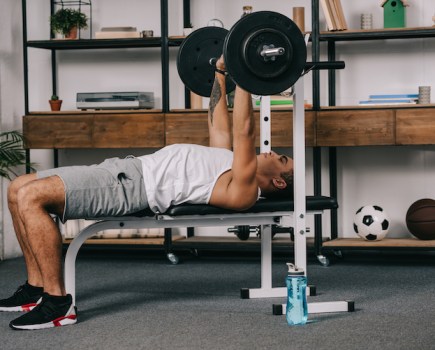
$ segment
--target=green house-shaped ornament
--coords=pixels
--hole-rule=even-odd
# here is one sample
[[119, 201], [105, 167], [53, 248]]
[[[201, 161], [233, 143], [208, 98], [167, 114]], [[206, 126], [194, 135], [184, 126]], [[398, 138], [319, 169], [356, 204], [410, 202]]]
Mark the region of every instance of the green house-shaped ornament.
[[409, 6], [408, 1], [406, 0], [384, 0], [381, 4], [384, 10], [384, 28], [401, 28], [405, 27], [405, 7]]

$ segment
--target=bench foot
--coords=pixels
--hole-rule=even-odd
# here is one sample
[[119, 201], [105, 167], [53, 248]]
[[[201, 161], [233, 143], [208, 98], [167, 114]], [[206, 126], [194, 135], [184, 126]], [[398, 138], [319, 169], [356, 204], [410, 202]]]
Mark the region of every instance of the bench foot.
[[[351, 312], [355, 311], [354, 301], [333, 301], [331, 302], [320, 302], [308, 303], [308, 314], [330, 313], [343, 312]], [[285, 315], [286, 311], [286, 304], [273, 304], [273, 315]]]
[[[241, 289], [241, 299], [269, 298], [274, 297], [287, 297], [287, 287], [277, 287], [275, 288], [263, 288], [251, 289], [245, 288]], [[312, 285], [308, 285], [306, 289], [306, 296], [316, 296], [316, 286]]]

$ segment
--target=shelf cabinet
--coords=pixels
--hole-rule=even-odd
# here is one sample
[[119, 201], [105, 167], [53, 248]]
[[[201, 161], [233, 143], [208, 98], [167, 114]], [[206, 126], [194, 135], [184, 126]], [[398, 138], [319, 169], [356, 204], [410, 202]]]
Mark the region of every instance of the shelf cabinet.
[[418, 114], [414, 114], [412, 110], [406, 110], [406, 109], [397, 111], [396, 116], [396, 144], [401, 145], [435, 144], [435, 125], [434, 121], [435, 115], [435, 109], [426, 108], [420, 110]]
[[[420, 145], [435, 145], [435, 105], [419, 105], [396, 108], [396, 106], [378, 106], [370, 108], [346, 107], [335, 107], [336, 101], [336, 72], [331, 72], [328, 76], [329, 82], [329, 108], [319, 108], [317, 115], [317, 146], [329, 148], [330, 162], [331, 195], [337, 198], [337, 158], [336, 147], [349, 146]], [[435, 38], [435, 27], [418, 27], [414, 28], [402, 28], [359, 30], [350, 30], [335, 32], [320, 32], [318, 36], [320, 42], [326, 42], [328, 59], [335, 60], [338, 49], [336, 43], [398, 39], [406, 40], [421, 38]], [[368, 242], [360, 239], [338, 238], [337, 211], [333, 211], [330, 220], [334, 223], [331, 236], [332, 240], [322, 243], [322, 251], [345, 249], [435, 249], [435, 241], [422, 241], [415, 239], [385, 239], [379, 242]], [[315, 106], [320, 104], [313, 101]]]
[[317, 145], [326, 147], [339, 146], [356, 146], [379, 145], [395, 145], [394, 120], [394, 110], [363, 110], [348, 109], [350, 110], [322, 111], [317, 113]]
[[[158, 148], [177, 143], [188, 143], [204, 145], [209, 145], [207, 117], [207, 111], [180, 110], [166, 113], [159, 111], [151, 112], [123, 111], [85, 112], [31, 113], [23, 117], [23, 130], [25, 138], [25, 147], [29, 149], [59, 149], [108, 148]], [[275, 147], [291, 147], [293, 127], [292, 122], [292, 112], [288, 110], [272, 111], [272, 121], [271, 130]], [[306, 145], [311, 147], [315, 145], [315, 113], [307, 110], [306, 127]], [[259, 145], [259, 112], [255, 110], [256, 118], [257, 147]]]
[[387, 108], [368, 108], [346, 107], [332, 108], [316, 112], [316, 146], [323, 147], [366, 146], [409, 145], [418, 145], [435, 144], [435, 108], [430, 108], [426, 106], [422, 106], [395, 108], [391, 106]]
[[[204, 145], [209, 143], [208, 135], [207, 110], [180, 110], [166, 113], [159, 111], [150, 111], [146, 112], [128, 111], [33, 113], [23, 116], [23, 129], [26, 142], [25, 147], [29, 149], [99, 148], [160, 148], [166, 145], [177, 143], [190, 143]], [[317, 111], [307, 110], [305, 122], [306, 147], [342, 147], [384, 145], [418, 145], [435, 144], [435, 108], [382, 108], [360, 109], [352, 107], [345, 108], [341, 107]], [[271, 130], [274, 147], [291, 147], [293, 131], [292, 110], [273, 110]], [[259, 139], [259, 111], [255, 111], [257, 143]]]
[[159, 148], [164, 146], [164, 114], [160, 112], [137, 113], [139, 112], [128, 112], [104, 113], [72, 113], [32, 114], [23, 117], [23, 131], [25, 138], [26, 148], [32, 149], [61, 149], [74, 148], [78, 149], [89, 148]]

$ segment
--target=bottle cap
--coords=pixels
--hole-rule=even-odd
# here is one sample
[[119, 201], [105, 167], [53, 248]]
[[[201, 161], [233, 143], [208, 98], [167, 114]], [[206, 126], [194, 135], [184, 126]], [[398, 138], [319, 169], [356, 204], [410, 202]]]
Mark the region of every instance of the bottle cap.
[[246, 11], [252, 11], [253, 7], [248, 5], [244, 5], [246, 6], [243, 6], [243, 10]]
[[291, 263], [287, 263], [288, 269], [288, 273], [292, 275], [304, 275], [304, 270], [302, 268], [298, 268], [298, 267]]

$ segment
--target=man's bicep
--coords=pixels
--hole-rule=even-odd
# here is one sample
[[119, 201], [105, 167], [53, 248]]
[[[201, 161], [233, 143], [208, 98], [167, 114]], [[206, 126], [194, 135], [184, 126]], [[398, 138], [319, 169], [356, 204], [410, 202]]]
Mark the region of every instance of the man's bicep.
[[254, 205], [257, 199], [258, 195], [258, 189], [254, 183], [249, 184], [245, 183], [240, 184], [235, 181], [231, 181], [229, 185], [226, 188], [216, 192], [212, 198], [209, 204], [216, 206], [228, 209], [240, 211], [245, 210], [249, 208]]
[[234, 157], [232, 171], [232, 180], [229, 187], [229, 191], [237, 197], [241, 198], [244, 206], [247, 207], [251, 206], [256, 201], [258, 193], [258, 185], [256, 177], [257, 161], [255, 152], [246, 152], [239, 156], [235, 155]]

